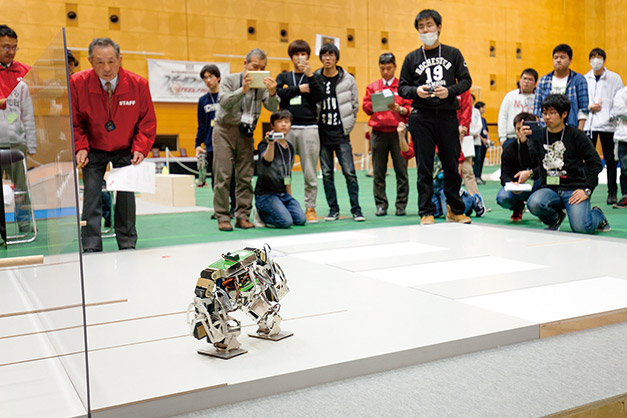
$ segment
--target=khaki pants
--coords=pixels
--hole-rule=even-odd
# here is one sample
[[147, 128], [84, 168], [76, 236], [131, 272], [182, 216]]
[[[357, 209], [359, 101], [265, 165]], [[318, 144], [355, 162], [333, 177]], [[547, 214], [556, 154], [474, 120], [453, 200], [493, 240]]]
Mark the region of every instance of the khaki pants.
[[316, 205], [318, 181], [317, 176], [317, 167], [320, 151], [320, 144], [317, 125], [312, 125], [308, 126], [293, 126], [285, 139], [294, 147], [295, 153], [299, 155], [301, 164], [301, 169], [304, 176], [305, 208], [315, 208]]
[[213, 160], [214, 190], [214, 209], [219, 222], [230, 222], [229, 201], [229, 195], [231, 179], [235, 170], [235, 197], [236, 203], [235, 218], [249, 220], [252, 205], [253, 191], [251, 181], [254, 173], [253, 138], [243, 136], [239, 131], [239, 127], [216, 123], [213, 132], [213, 148], [214, 156]]
[[468, 156], [461, 165], [461, 172], [464, 184], [469, 194], [473, 196], [479, 193], [473, 169], [473, 158]]

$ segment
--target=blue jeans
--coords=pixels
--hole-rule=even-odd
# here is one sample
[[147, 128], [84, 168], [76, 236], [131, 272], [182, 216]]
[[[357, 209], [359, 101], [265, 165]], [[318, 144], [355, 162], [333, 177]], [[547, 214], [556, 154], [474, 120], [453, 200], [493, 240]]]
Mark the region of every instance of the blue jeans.
[[[448, 211], [446, 199], [444, 191], [444, 181], [439, 179], [433, 180], [434, 187], [434, 191], [432, 199], [436, 209], [434, 216], [436, 218], [442, 217], [446, 216]], [[461, 197], [464, 204], [464, 214], [469, 216], [472, 212], [475, 202], [474, 198], [464, 191]]]
[[533, 193], [531, 191], [516, 193], [511, 192], [506, 190], [503, 186], [497, 194], [496, 198], [497, 204], [506, 209], [515, 210], [522, 210], [524, 207], [524, 202], [528, 200], [529, 196]]
[[584, 233], [592, 233], [596, 232], [598, 227], [604, 222], [605, 217], [600, 209], [590, 209], [590, 198], [578, 204], [570, 204], [569, 200], [573, 193], [573, 190], [563, 191], [556, 191], [549, 188], [542, 188], [531, 194], [527, 201], [529, 211], [540, 219], [545, 225], [552, 225], [557, 221], [562, 211], [566, 210], [570, 226], [573, 232]]
[[290, 195], [286, 192], [277, 194], [264, 194], [255, 196], [255, 205], [260, 217], [264, 223], [280, 228], [288, 228], [293, 225], [304, 225], [306, 221], [305, 215], [297, 201]]
[[335, 211], [339, 212], [339, 208], [334, 181], [334, 151], [339, 162], [345, 177], [351, 206], [351, 214], [361, 210], [358, 200], [358, 194], [359, 192], [357, 179], [354, 166], [351, 143], [342, 143], [344, 144], [326, 145], [321, 144], [320, 151], [320, 161], [323, 178], [323, 185], [328, 205], [331, 211]]
[[627, 196], [627, 142], [618, 141], [618, 153], [620, 164], [621, 171], [620, 172], [620, 184], [621, 192], [622, 196]]

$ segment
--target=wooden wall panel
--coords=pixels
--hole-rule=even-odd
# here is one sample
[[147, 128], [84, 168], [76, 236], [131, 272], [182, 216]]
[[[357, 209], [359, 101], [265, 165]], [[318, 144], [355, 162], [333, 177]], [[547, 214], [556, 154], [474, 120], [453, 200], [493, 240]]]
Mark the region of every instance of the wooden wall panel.
[[[233, 73], [241, 70], [242, 58], [221, 57], [215, 55], [244, 55], [254, 47], [262, 47], [270, 57], [268, 68], [276, 76], [285, 62], [287, 44], [280, 42], [280, 23], [289, 23], [289, 40], [305, 39], [314, 47], [316, 33], [341, 37], [341, 66], [355, 68], [360, 95], [364, 94], [366, 85], [378, 78], [378, 55], [384, 51], [380, 41], [381, 31], [387, 31], [389, 36], [388, 50], [396, 55], [399, 69], [407, 53], [421, 45], [413, 24], [419, 5], [401, 0], [347, 0], [340, 2], [321, 0], [242, 0], [238, 1], [208, 0], [136, 0], [132, 2], [121, 0], [72, 0], [78, 7], [78, 25], [67, 29], [68, 46], [85, 48], [94, 36], [109, 36], [119, 42], [123, 50], [158, 52], [163, 56], [124, 55], [123, 67], [147, 77], [146, 58], [230, 62]], [[522, 69], [532, 66], [542, 75], [552, 70], [551, 51], [557, 43], [568, 42], [574, 49], [573, 70], [584, 73], [589, 70], [588, 53], [594, 47], [603, 47], [608, 53], [608, 67], [627, 78], [627, 60], [621, 59], [626, 50], [624, 22], [627, 17], [627, 0], [562, 0], [536, 0], [532, 5], [513, 0], [504, 0], [497, 3], [490, 0], [429, 0], [420, 2], [420, 8], [434, 8], [443, 15], [442, 41], [459, 48], [465, 56], [474, 81], [473, 88], [479, 88], [482, 100], [487, 103], [486, 120], [494, 124], [502, 97], [514, 87]], [[14, 0], [3, 5], [3, 20], [18, 31], [20, 51], [17, 59], [32, 64], [65, 22], [65, 0]], [[191, 150], [195, 134], [195, 105], [156, 103], [159, 133], [179, 133], [182, 145]], [[120, 30], [109, 30], [108, 9], [120, 8]], [[248, 19], [257, 21], [257, 41], [248, 41], [246, 29]], [[355, 48], [347, 48], [347, 28], [355, 29]], [[489, 56], [489, 41], [495, 41], [496, 53], [494, 57]], [[489, 89], [490, 73], [496, 76], [496, 90]], [[81, 68], [88, 66], [85, 52], [80, 54]], [[516, 59], [516, 46], [522, 44], [522, 59]], [[364, 123], [368, 119], [360, 110], [358, 121]], [[320, 66], [318, 57], [312, 57], [312, 65]], [[270, 117], [265, 111], [261, 121], [267, 121]]]

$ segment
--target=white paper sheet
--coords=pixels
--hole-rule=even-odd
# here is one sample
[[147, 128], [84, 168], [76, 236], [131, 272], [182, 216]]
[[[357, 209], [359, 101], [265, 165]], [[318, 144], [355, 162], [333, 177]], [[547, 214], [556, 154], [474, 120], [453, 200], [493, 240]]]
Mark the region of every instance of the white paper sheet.
[[462, 151], [464, 155], [464, 157], [468, 158], [469, 157], [474, 157], [475, 155], [474, 141], [472, 136], [466, 136], [463, 138], [462, 145]]
[[532, 185], [527, 183], [519, 184], [520, 183], [507, 182], [505, 185], [504, 189], [507, 191], [517, 192], [530, 191], [532, 190]]
[[146, 193], [151, 194], [155, 194], [155, 163], [144, 161], [137, 165], [131, 165], [119, 168], [114, 168], [109, 171], [106, 182], [107, 190], [126, 191]]

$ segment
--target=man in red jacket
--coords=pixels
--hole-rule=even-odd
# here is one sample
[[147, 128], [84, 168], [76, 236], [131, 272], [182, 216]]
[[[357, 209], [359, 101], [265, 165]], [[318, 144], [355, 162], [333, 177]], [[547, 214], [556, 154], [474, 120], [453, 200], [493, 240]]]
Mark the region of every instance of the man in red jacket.
[[[396, 176], [397, 185], [396, 208], [396, 216], [402, 216], [406, 215], [406, 207], [409, 189], [408, 183], [407, 162], [401, 155], [398, 137], [396, 131], [400, 122], [407, 123], [411, 105], [411, 100], [401, 98], [398, 94], [398, 80], [395, 76], [396, 66], [395, 56], [391, 53], [383, 53], [379, 59], [379, 67], [382, 78], [368, 85], [363, 102], [363, 109], [370, 117], [369, 124], [372, 128], [371, 141], [371, 146], [373, 157], [373, 189], [376, 207], [377, 207], [376, 216], [386, 216], [388, 207], [388, 202], [385, 190], [385, 177], [388, 161], [388, 154], [391, 155]], [[372, 97], [375, 93], [394, 96], [394, 102], [388, 105], [388, 110], [373, 110]]]
[[5, 109], [6, 105], [6, 99], [11, 93], [15, 87], [22, 79], [30, 69], [31, 67], [14, 60], [18, 50], [17, 35], [15, 31], [6, 25], [0, 25], [0, 109]]
[[[72, 104], [74, 139], [77, 167], [83, 168], [84, 198], [82, 217], [88, 224], [82, 228], [83, 252], [102, 252], [101, 227], [101, 190], [104, 174], [109, 161], [116, 167], [139, 164], [149, 152], [156, 137], [156, 119], [147, 80], [122, 68], [119, 46], [109, 38], [95, 38], [89, 45], [88, 58], [92, 68], [72, 75], [70, 82]], [[115, 208], [114, 223], [117, 242], [120, 249], [135, 249], [137, 238], [135, 223], [135, 198], [133, 192], [118, 192]]]

